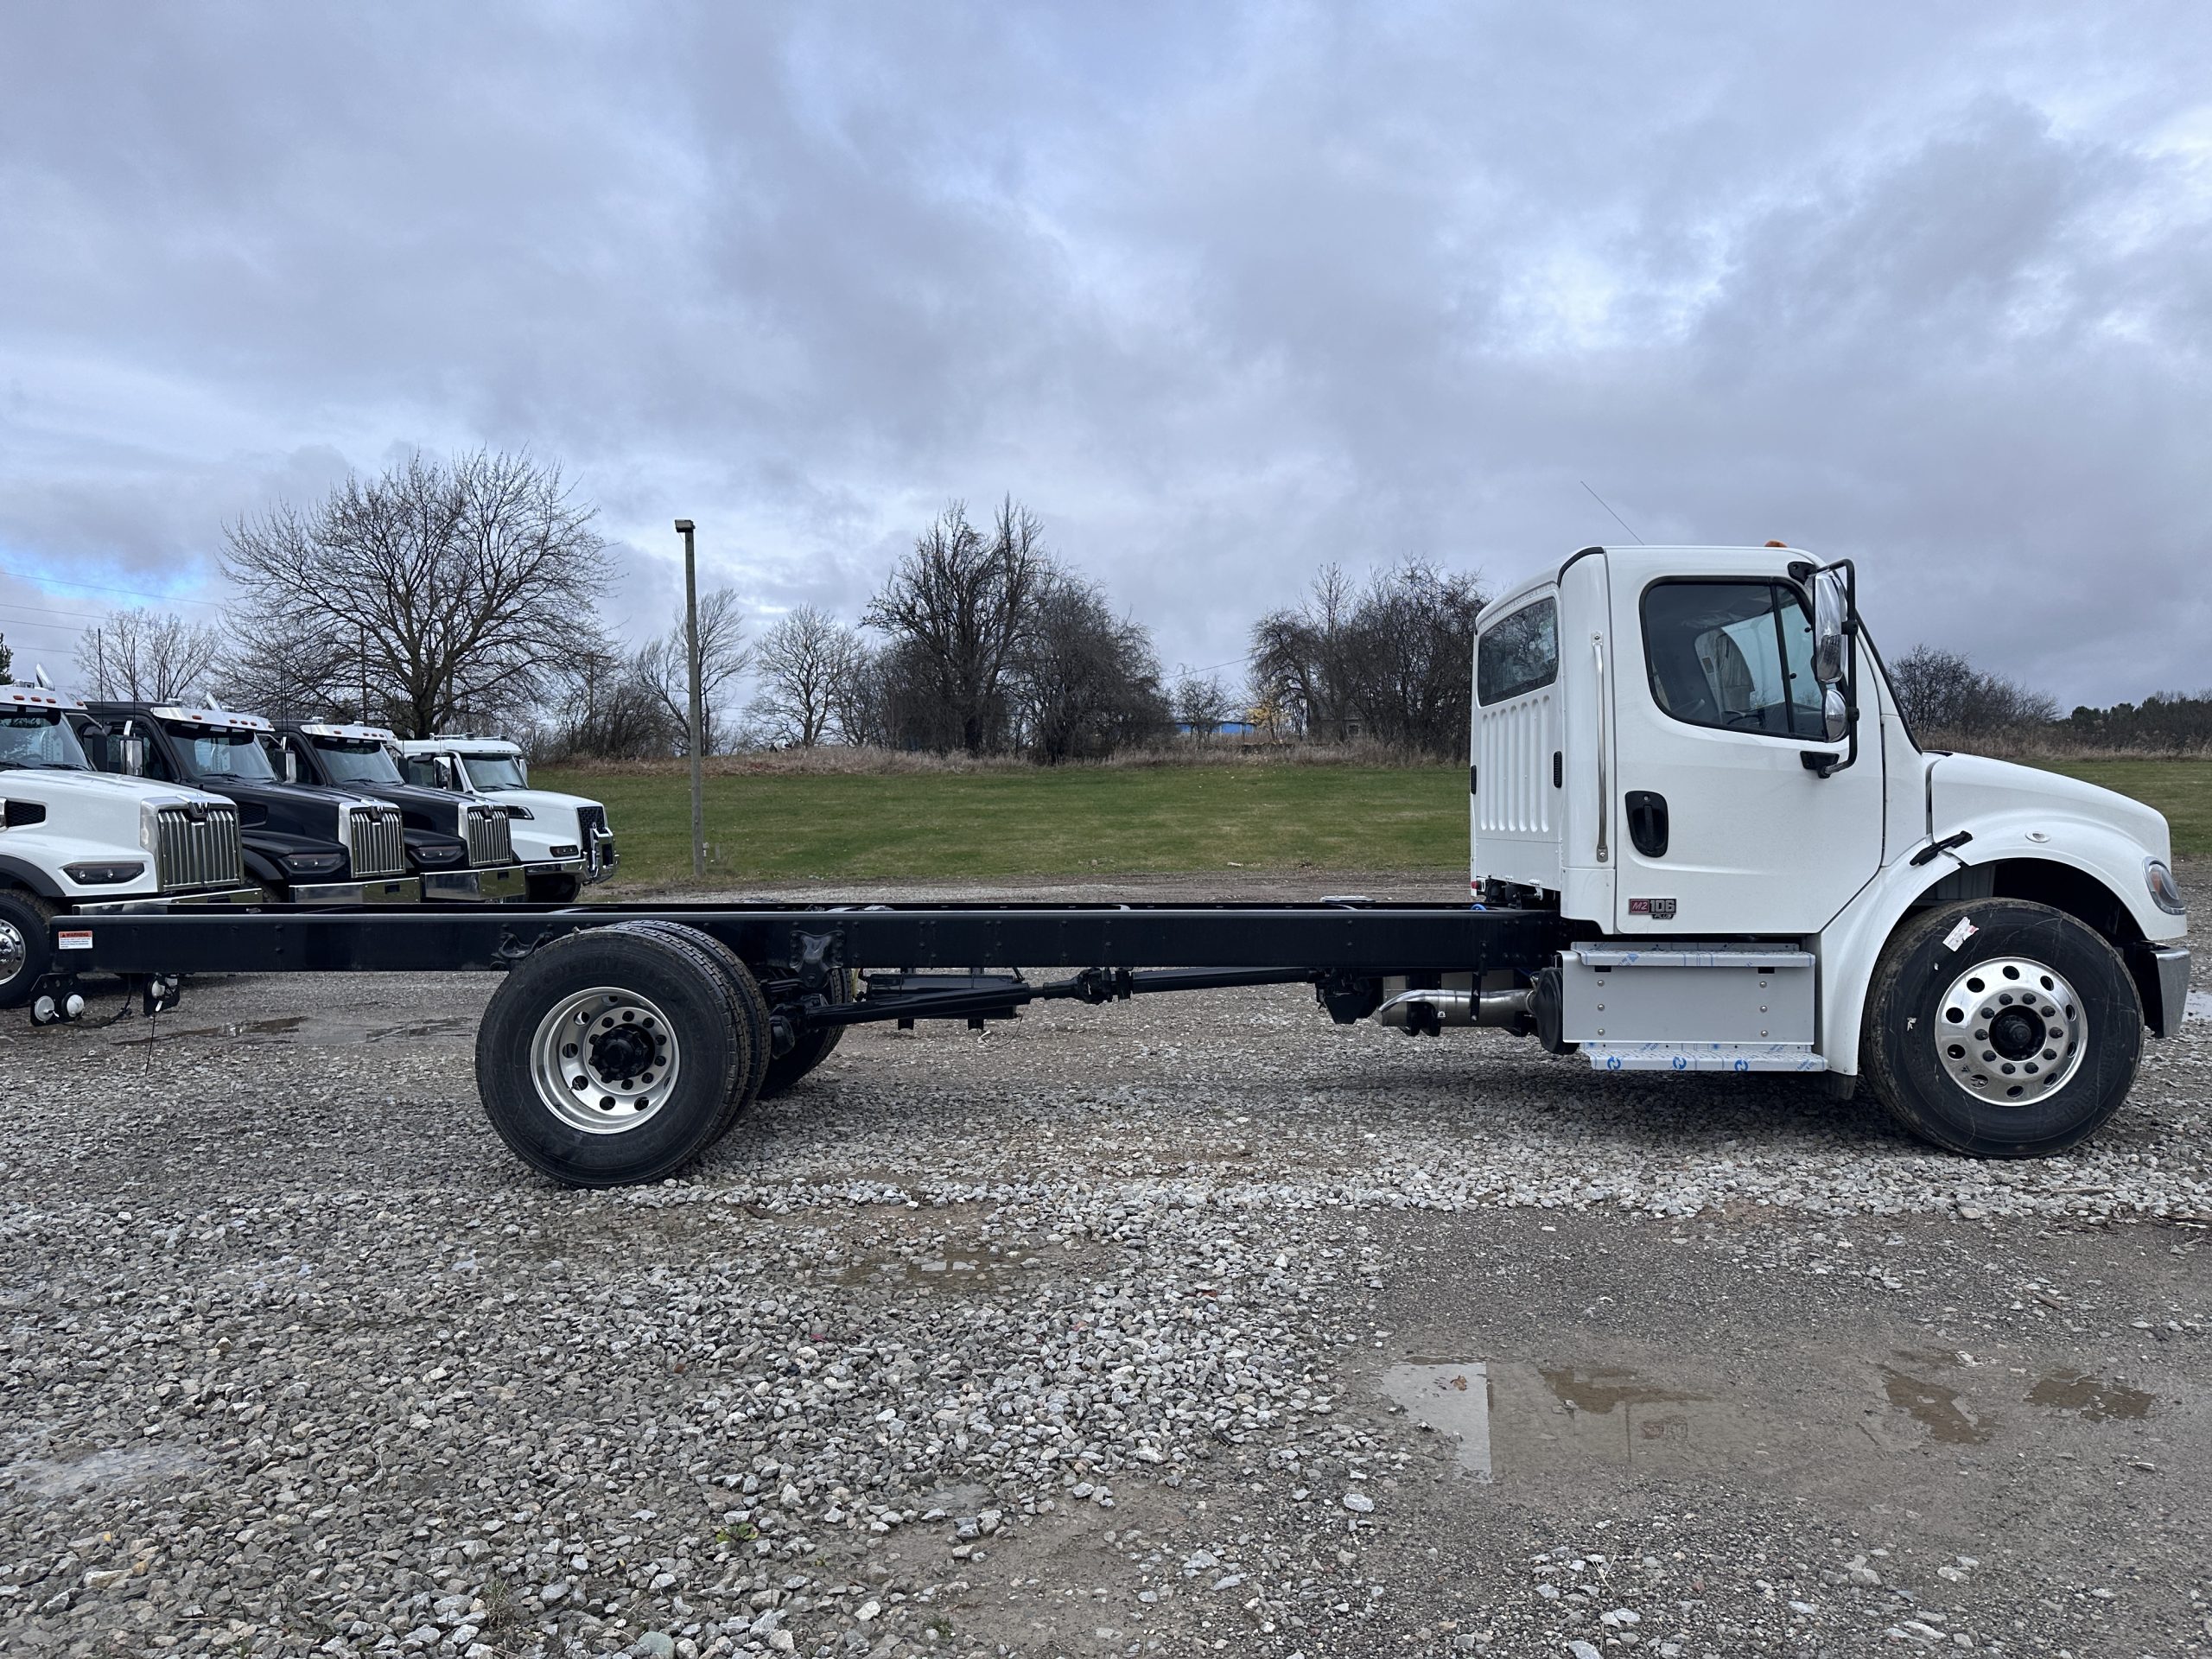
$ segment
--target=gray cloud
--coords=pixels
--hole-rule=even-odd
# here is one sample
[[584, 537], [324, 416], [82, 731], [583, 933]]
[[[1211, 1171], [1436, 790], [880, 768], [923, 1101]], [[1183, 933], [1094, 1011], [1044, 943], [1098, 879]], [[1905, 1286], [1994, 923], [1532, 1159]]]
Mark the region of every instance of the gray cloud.
[[946, 498], [1019, 493], [1046, 514], [1058, 544], [1155, 629], [1170, 663], [1235, 659], [1253, 612], [1292, 596], [1322, 558], [1358, 566], [1416, 551], [1512, 579], [1618, 529], [1579, 486], [1586, 478], [1649, 540], [1790, 540], [1859, 560], [1877, 633], [1894, 650], [1924, 637], [2083, 701], [2205, 683], [2207, 346], [2212, 323], [2212, 22], [2178, 3], [1938, 13], [1900, 4], [1748, 9], [827, 7], [17, 9], [0, 29], [0, 626], [21, 640], [112, 597], [9, 572], [214, 599], [221, 524], [411, 447], [520, 446], [562, 461], [601, 515], [626, 575], [619, 620], [658, 627], [677, 591], [669, 518], [696, 516], [711, 572], [766, 610], [807, 600], [853, 613], [906, 539]]

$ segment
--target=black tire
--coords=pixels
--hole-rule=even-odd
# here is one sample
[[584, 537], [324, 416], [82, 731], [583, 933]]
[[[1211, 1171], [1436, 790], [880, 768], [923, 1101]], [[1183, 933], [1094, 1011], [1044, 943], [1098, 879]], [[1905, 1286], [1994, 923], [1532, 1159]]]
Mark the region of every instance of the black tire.
[[[838, 1026], [816, 1028], [800, 1034], [793, 1047], [785, 1054], [772, 1058], [759, 1093], [762, 1098], [772, 1098], [784, 1094], [830, 1056], [840, 1041], [846, 1027]], [[858, 988], [855, 976], [849, 970], [837, 969], [830, 974], [828, 999], [835, 1006], [856, 1001]]]
[[40, 980], [54, 970], [51, 923], [58, 910], [41, 897], [17, 888], [0, 889], [0, 1009], [14, 1009], [29, 1004]]
[[525, 890], [528, 901], [536, 903], [569, 904], [575, 901], [581, 891], [581, 880], [575, 874], [525, 874]]
[[747, 1025], [752, 1062], [741, 1090], [732, 1097], [723, 1119], [709, 1144], [718, 1142], [733, 1128], [746, 1107], [757, 1098], [771, 1062], [771, 1033], [767, 1004], [754, 975], [735, 951], [709, 933], [683, 924], [656, 919], [623, 925], [680, 939], [714, 961], [723, 974]]
[[[479, 1029], [476, 1048], [477, 1084], [486, 1116], [506, 1146], [533, 1169], [568, 1185], [595, 1188], [650, 1182], [671, 1175], [706, 1147], [750, 1076], [753, 1061], [747, 1026], [719, 963], [683, 939], [632, 924], [582, 931], [540, 947], [512, 970], [492, 999]], [[667, 1069], [674, 1053], [674, 1082], [656, 1096], [647, 1092], [633, 1127], [585, 1128], [596, 1087], [578, 1096], [542, 1092], [537, 1062], [545, 1055], [564, 1072], [577, 1063], [560, 1058], [560, 1027], [545, 1026], [569, 1001], [603, 990], [641, 1001], [649, 1014], [666, 1022], [662, 1056], [645, 1062]], [[637, 1025], [641, 1033], [658, 1023], [650, 1016]]]
[[2059, 1154], [2085, 1139], [2114, 1116], [2133, 1083], [2141, 1049], [2144, 1016], [2137, 988], [2119, 954], [2106, 938], [2066, 913], [2023, 899], [1988, 899], [1937, 906], [1906, 919], [1885, 949], [1870, 985], [1861, 1039], [1861, 1070], [1877, 1097], [1907, 1130], [1938, 1146], [1977, 1157], [2016, 1158]]

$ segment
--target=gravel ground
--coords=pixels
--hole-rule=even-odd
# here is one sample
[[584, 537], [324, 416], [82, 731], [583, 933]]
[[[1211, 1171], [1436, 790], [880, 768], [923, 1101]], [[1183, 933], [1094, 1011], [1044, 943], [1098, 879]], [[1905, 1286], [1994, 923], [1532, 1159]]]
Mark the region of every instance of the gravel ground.
[[[2152, 1047], [2130, 1106], [2075, 1157], [1983, 1166], [1929, 1152], [1801, 1080], [1604, 1077], [1497, 1034], [1335, 1028], [1296, 988], [1167, 998], [1095, 1011], [1052, 1005], [989, 1031], [860, 1029], [790, 1098], [760, 1108], [687, 1179], [612, 1194], [557, 1191], [506, 1157], [476, 1109], [469, 1052], [487, 976], [212, 981], [159, 1023], [0, 1033], [0, 1306], [9, 1351], [0, 1418], [0, 1652], [1068, 1654], [1843, 1654], [1921, 1649], [2070, 1656], [2212, 1653], [2212, 1024]], [[1300, 890], [1422, 893], [1421, 884], [1313, 875]]]

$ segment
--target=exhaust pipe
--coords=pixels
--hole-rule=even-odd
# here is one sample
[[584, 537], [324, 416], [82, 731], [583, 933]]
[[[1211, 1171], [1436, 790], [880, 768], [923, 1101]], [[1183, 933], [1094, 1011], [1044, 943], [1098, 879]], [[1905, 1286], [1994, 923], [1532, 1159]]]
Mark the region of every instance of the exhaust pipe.
[[1525, 988], [1508, 991], [1485, 992], [1432, 988], [1412, 989], [1392, 995], [1380, 1005], [1373, 1017], [1381, 1023], [1413, 1034], [1435, 1034], [1444, 1027], [1510, 1027], [1530, 1014], [1533, 990]]

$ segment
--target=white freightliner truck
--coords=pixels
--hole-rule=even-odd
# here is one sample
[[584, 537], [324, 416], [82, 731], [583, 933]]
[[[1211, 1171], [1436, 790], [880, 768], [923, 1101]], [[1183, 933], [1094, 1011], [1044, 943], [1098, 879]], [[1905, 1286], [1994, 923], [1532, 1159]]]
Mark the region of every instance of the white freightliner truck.
[[[478, 1087], [494, 1129], [534, 1169], [578, 1185], [659, 1179], [715, 1141], [751, 1100], [804, 1076], [852, 1023], [1008, 1018], [1030, 1001], [1305, 982], [1338, 1023], [1372, 1018], [1418, 1036], [1465, 1025], [1503, 1027], [1604, 1071], [1825, 1073], [1842, 1094], [1863, 1082], [1904, 1126], [1939, 1145], [1979, 1156], [2036, 1155], [2075, 1145], [2116, 1111], [2134, 1078], [2145, 1033], [2170, 1035], [2183, 1019], [2190, 959], [2164, 818], [2127, 798], [2020, 766], [1921, 750], [1903, 721], [1856, 605], [1854, 571], [1774, 543], [1764, 548], [1586, 548], [1488, 607], [1478, 622], [1471, 748], [1472, 902], [1051, 906], [976, 904], [608, 906], [478, 915], [310, 915], [217, 926], [180, 916], [96, 918], [80, 930], [85, 965], [120, 972], [505, 968], [476, 1042]], [[1024, 968], [1082, 970], [1035, 981]]]
[[619, 860], [603, 804], [584, 798], [529, 786], [527, 761], [519, 747], [503, 739], [463, 734], [401, 741], [397, 745], [406, 780], [411, 785], [479, 795], [507, 810], [513, 851], [525, 868], [530, 898], [545, 902], [566, 902], [577, 897], [582, 886], [601, 882], [612, 874]]
[[[35, 1004], [54, 963], [52, 926], [56, 918], [189, 906], [247, 904], [260, 896], [243, 878], [238, 809], [227, 799], [195, 789], [105, 774], [92, 768], [70, 721], [84, 713], [82, 703], [43, 684], [0, 686], [0, 1009]], [[68, 987], [44, 1012], [67, 1008]]]

